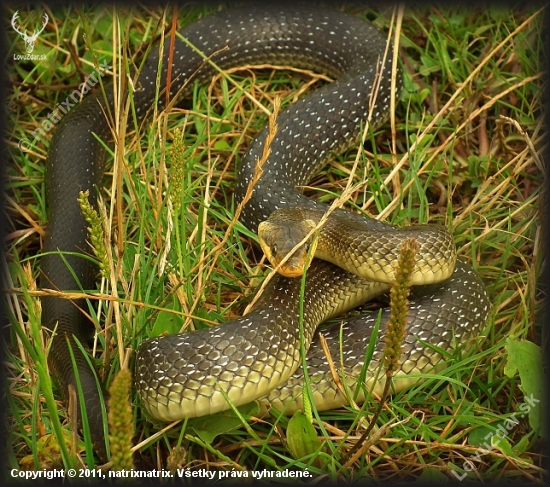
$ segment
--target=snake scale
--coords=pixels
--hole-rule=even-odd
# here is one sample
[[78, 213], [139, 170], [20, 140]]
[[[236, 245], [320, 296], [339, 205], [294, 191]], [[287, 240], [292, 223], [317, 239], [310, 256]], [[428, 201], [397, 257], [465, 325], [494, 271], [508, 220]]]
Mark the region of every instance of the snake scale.
[[[382, 62], [386, 41], [377, 28], [359, 18], [336, 11], [294, 6], [280, 7], [248, 7], [214, 13], [184, 28], [180, 34], [223, 69], [248, 64], [271, 63], [321, 71], [336, 79], [284, 110], [278, 118], [279, 129], [262, 175], [241, 215], [241, 221], [253, 231], [275, 210], [294, 206], [322, 212], [325, 206], [304, 196], [296, 187], [302, 185], [326, 163], [332, 153], [354, 144], [371, 107], [373, 127], [381, 123], [389, 111], [391, 62]], [[237, 404], [260, 398], [278, 407], [292, 410], [300, 406], [301, 382], [298, 310], [301, 280], [278, 275], [269, 285], [253, 310], [241, 319], [210, 329], [147, 340], [137, 348], [135, 362], [135, 384], [145, 408], [156, 418], [168, 420], [211, 413], [227, 407], [226, 395]], [[104, 96], [100, 91], [88, 95], [63, 118], [52, 140], [47, 161], [47, 199], [49, 222], [41, 264], [41, 287], [59, 290], [90, 290], [96, 287], [97, 269], [92, 262], [78, 254], [89, 253], [86, 225], [77, 201], [78, 193], [89, 189], [91, 203], [96, 206], [96, 188], [101, 186], [105, 152], [97, 137], [110, 144], [111, 136], [105, 114], [114, 111], [112, 86], [106, 85]], [[459, 259], [450, 279], [414, 290], [399, 375], [406, 376], [396, 385], [410, 383], [412, 373], [429, 370], [443, 359], [422, 342], [448, 349], [455, 343], [463, 344], [478, 333], [487, 316], [490, 305], [482, 283], [468, 264]], [[388, 283], [376, 283], [315, 258], [307, 274], [303, 332], [306, 348], [312, 341], [307, 358], [314, 396], [320, 410], [348, 403], [332, 381], [323, 350], [314, 332], [319, 323], [388, 290]], [[49, 355], [49, 364], [67, 399], [68, 386], [80, 384], [95, 450], [105, 459], [104, 424], [95, 374], [79, 344], [86, 344], [91, 332], [86, 301], [68, 301], [54, 296], [42, 298], [42, 321], [44, 329], [55, 330]], [[373, 324], [372, 316], [360, 316], [324, 333], [336, 364], [350, 379], [350, 385], [358, 377]], [[173, 97], [188, 80], [206, 81], [216, 72], [186, 43], [177, 38], [174, 50], [170, 92]], [[142, 68], [133, 100], [138, 121], [143, 121], [155, 98], [160, 51], [153, 47]], [[267, 134], [264, 129], [251, 144], [240, 166], [235, 193], [236, 203], [242, 201]], [[395, 249], [396, 228], [360, 215], [338, 210], [358, 230], [376, 232]], [[378, 342], [366, 379], [372, 384], [374, 371], [381, 361], [381, 338], [388, 315], [384, 310]], [[162, 55], [161, 91], [165, 88], [169, 49], [168, 42]], [[71, 355], [77, 364], [78, 380], [73, 370]], [[370, 97], [375, 83], [377, 96]], [[161, 108], [165, 97], [158, 97]]]

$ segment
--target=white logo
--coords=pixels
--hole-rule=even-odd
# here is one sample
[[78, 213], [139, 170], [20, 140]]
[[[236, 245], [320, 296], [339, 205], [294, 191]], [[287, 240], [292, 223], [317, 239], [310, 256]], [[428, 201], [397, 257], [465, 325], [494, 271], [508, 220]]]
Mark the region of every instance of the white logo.
[[12, 18], [11, 24], [14, 30], [21, 36], [25, 43], [27, 55], [31, 55], [34, 49], [34, 45], [36, 40], [47, 24], [49, 19], [48, 15], [44, 12], [42, 26], [40, 30], [35, 30], [32, 35], [29, 36], [26, 32], [19, 29], [17, 23], [19, 13], [20, 12], [16, 11]]

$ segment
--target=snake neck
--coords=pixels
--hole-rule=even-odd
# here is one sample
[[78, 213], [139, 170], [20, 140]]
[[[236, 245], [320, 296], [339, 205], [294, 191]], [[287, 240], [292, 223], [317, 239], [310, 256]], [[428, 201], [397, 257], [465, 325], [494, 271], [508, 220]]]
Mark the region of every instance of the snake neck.
[[[272, 212], [282, 208], [293, 207], [327, 210], [328, 206], [304, 196], [300, 189], [336, 154], [356, 144], [367, 127], [367, 131], [373, 131], [386, 120], [389, 108], [391, 64], [387, 62], [383, 67], [380, 63], [375, 71], [379, 71], [382, 81], [377, 91], [374, 85], [379, 81], [372, 68], [366, 73], [348, 77], [349, 86], [343, 87], [341, 83], [331, 83], [292, 105], [280, 114], [277, 120], [279, 130], [270, 147], [270, 154], [262, 167], [262, 173], [255, 185], [241, 215], [241, 222], [251, 230], [256, 231], [259, 223], [266, 220]], [[268, 129], [264, 128], [250, 146], [239, 167], [235, 195], [237, 205], [244, 200], [255, 174], [257, 161], [261, 160]], [[349, 111], [342, 110], [340, 106], [354, 105]], [[372, 223], [382, 230], [384, 223]], [[364, 223], [365, 217], [361, 216], [355, 220]]]

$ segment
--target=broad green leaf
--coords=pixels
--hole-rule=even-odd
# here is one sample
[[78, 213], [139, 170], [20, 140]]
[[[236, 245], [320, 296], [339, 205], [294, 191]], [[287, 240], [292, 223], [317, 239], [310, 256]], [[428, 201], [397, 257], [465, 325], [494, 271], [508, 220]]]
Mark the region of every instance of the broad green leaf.
[[[227, 433], [238, 428], [242, 425], [242, 421], [233, 410], [228, 410], [222, 412], [189, 420], [187, 424], [187, 428], [193, 431], [199, 436], [201, 440], [210, 445], [218, 435]], [[250, 402], [237, 408], [241, 416], [247, 419], [259, 413], [259, 406], [257, 402]]]
[[502, 438], [498, 437], [499, 438], [493, 438], [492, 441], [494, 447], [499, 450], [507, 456], [513, 458], [517, 457], [514, 452], [513, 453], [512, 447], [506, 437]]
[[[517, 426], [517, 422], [512, 415], [511, 417], [490, 426], [492, 427], [484, 426], [478, 427], [471, 432], [468, 437], [468, 444], [479, 447], [475, 451], [471, 456], [473, 460], [480, 462], [482, 457], [489, 454], [493, 451], [500, 451], [509, 457], [514, 458], [520, 458], [522, 449], [520, 443], [514, 443], [513, 448], [508, 440], [509, 434]], [[531, 462], [529, 459], [522, 457], [522, 461]]]
[[231, 148], [227, 142], [226, 140], [222, 139], [215, 142], [214, 147], [217, 150], [230, 150]]
[[474, 429], [468, 436], [468, 443], [473, 446], [482, 447], [486, 449], [489, 449], [491, 445], [490, 441], [490, 437], [494, 430], [494, 429], [487, 426], [481, 426]]
[[159, 336], [165, 334], [178, 334], [183, 324], [183, 320], [181, 316], [175, 313], [167, 311], [160, 311], [157, 316], [152, 330], [152, 336]]
[[[83, 58], [87, 61], [91, 62], [94, 66], [98, 63], [102, 63], [106, 62], [109, 66], [112, 60], [112, 42], [105, 40], [99, 40], [93, 43], [93, 51], [88, 50], [85, 52]], [[85, 68], [86, 74], [95, 73], [95, 68], [87, 65]]]
[[321, 446], [321, 442], [317, 435], [316, 431], [312, 424], [302, 412], [298, 410], [289, 421], [286, 432], [288, 448], [295, 459], [299, 459], [319, 451]]
[[424, 468], [421, 473], [419, 477], [416, 479], [414, 483], [418, 483], [422, 485], [431, 484], [435, 484], [439, 485], [443, 484], [447, 484], [449, 479], [445, 474], [435, 469], [431, 468]]
[[519, 387], [524, 394], [524, 402], [519, 405], [518, 411], [519, 419], [528, 415], [530, 427], [541, 436], [545, 436], [546, 433], [543, 422], [544, 401], [544, 378], [542, 362], [542, 355], [540, 347], [529, 341], [525, 340], [517, 340], [508, 338], [506, 344], [506, 350], [508, 355], [508, 359], [503, 372], [511, 379], [519, 372], [520, 383]]

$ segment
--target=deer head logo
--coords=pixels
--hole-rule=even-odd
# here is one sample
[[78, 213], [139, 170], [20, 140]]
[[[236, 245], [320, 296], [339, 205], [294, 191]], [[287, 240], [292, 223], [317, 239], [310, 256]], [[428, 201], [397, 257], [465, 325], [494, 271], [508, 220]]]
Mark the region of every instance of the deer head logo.
[[35, 42], [40, 33], [42, 32], [47, 24], [49, 19], [48, 15], [44, 12], [42, 26], [40, 30], [35, 30], [32, 35], [29, 36], [26, 32], [19, 29], [18, 26], [18, 18], [20, 12], [16, 11], [13, 16], [11, 22], [12, 28], [19, 34], [20, 34], [24, 41], [26, 46], [26, 50], [27, 54], [32, 54], [34, 47]]

